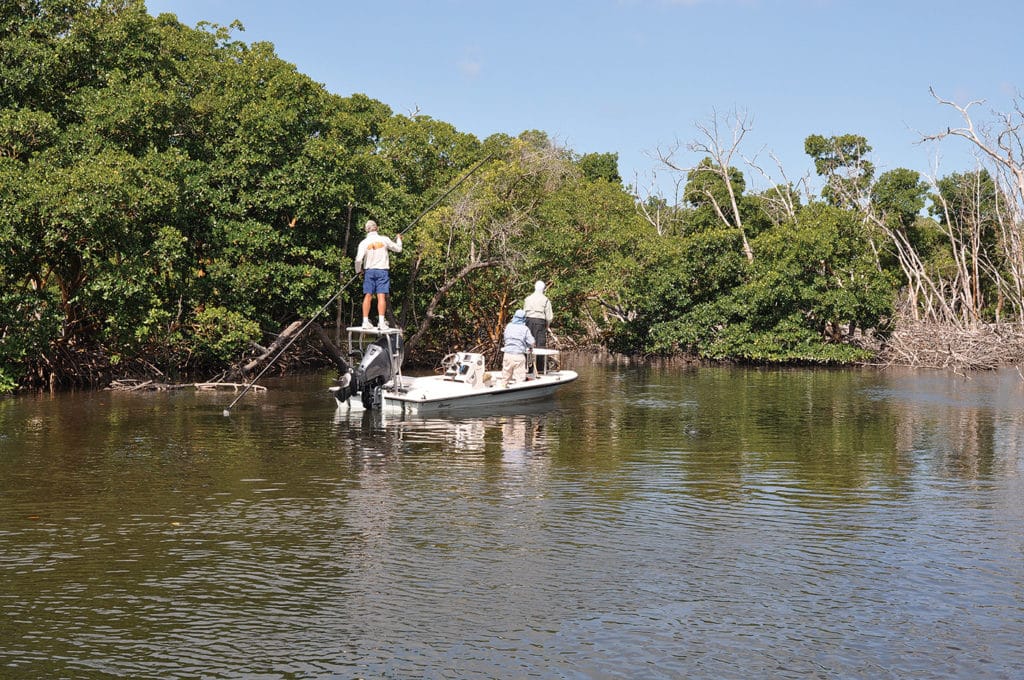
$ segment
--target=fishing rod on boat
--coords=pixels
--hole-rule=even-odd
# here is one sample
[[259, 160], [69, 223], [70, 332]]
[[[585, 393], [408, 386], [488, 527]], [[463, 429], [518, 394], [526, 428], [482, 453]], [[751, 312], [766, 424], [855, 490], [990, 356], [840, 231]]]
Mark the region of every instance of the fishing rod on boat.
[[[228, 417], [233, 407], [260, 379], [266, 372], [308, 327], [325, 311], [330, 307], [355, 279], [359, 277], [358, 272], [341, 286], [337, 292], [313, 314], [299, 330], [295, 332], [251, 382], [247, 384], [223, 412], [223, 416]], [[395, 235], [399, 236], [413, 227], [442, 201], [460, 186], [485, 163], [495, 155], [491, 152], [478, 162], [468, 171], [452, 186], [442, 194], [411, 222]]]

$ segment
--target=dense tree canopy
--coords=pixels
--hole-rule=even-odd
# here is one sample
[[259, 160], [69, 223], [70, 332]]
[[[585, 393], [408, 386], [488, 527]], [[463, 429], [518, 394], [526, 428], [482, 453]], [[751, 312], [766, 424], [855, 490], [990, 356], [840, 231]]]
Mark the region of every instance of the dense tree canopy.
[[407, 333], [410, 356], [427, 363], [456, 346], [496, 352], [502, 325], [539, 278], [546, 281], [556, 309], [555, 335], [562, 343], [592, 343], [631, 353], [688, 354], [713, 360], [844, 362], [869, 357], [867, 338], [885, 337], [901, 290], [922, 310], [955, 288], [952, 313], [979, 320], [1019, 313], [1011, 235], [1005, 225], [1005, 197], [988, 174], [966, 173], [943, 178], [932, 189], [914, 172], [899, 168], [875, 178], [867, 140], [857, 135], [809, 136], [804, 147], [825, 183], [819, 199], [786, 182], [751, 194], [746, 176], [729, 161], [737, 150], [707, 139], [695, 148], [714, 151], [682, 171], [682, 204], [636, 196], [621, 181], [616, 153], [575, 154], [536, 130], [482, 140], [424, 115], [398, 115], [367, 94], [333, 95], [276, 55], [271, 44], [239, 41], [240, 25], [184, 27], [172, 15], [150, 16], [141, 0], [13, 0], [0, 13], [0, 393], [20, 386], [100, 384], [118, 374], [211, 374], [226, 370], [296, 319], [310, 319], [337, 295], [336, 321], [351, 323], [361, 295], [351, 261], [365, 219], [374, 218], [390, 236], [405, 230], [406, 250], [395, 258], [393, 310]]

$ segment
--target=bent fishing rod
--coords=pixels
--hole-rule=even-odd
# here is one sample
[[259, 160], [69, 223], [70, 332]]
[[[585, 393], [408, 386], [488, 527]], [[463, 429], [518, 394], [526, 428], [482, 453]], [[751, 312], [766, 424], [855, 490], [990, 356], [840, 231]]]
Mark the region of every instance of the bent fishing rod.
[[[331, 306], [351, 283], [361, 275], [357, 273], [342, 285], [337, 292], [314, 313], [299, 330], [295, 332], [251, 382], [247, 384], [223, 412], [224, 417], [230, 416], [231, 410], [242, 397], [255, 385], [266, 372], [318, 317]], [[493, 152], [484, 157], [460, 178], [457, 182], [434, 201], [411, 222], [395, 235], [399, 237], [414, 226], [443, 200], [460, 186], [485, 163], [493, 157]]]

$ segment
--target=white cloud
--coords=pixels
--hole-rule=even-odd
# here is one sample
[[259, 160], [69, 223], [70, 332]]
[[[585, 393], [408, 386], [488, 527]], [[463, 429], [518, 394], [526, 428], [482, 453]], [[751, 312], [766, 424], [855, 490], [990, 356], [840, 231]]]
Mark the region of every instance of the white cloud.
[[458, 68], [463, 75], [470, 78], [475, 78], [479, 76], [482, 70], [482, 65], [479, 60], [471, 59], [463, 59], [458, 64]]

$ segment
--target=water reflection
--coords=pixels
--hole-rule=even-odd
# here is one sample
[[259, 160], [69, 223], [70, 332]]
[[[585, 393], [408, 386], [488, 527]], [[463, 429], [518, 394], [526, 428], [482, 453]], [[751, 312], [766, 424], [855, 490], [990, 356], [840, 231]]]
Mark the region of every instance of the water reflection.
[[1021, 408], [1024, 404], [1024, 382], [1015, 370], [957, 376], [940, 373], [923, 373], [903, 370], [896, 372], [886, 384], [870, 390], [870, 397], [892, 409], [898, 420], [896, 446], [908, 453], [928, 451], [933, 464], [941, 467], [946, 474], [966, 479], [1009, 474], [1018, 469], [1024, 447], [1024, 427], [1021, 422]]
[[402, 419], [338, 412], [326, 390], [329, 377], [279, 381], [267, 395], [245, 400], [225, 419], [223, 394], [87, 394], [0, 401], [0, 675], [35, 677], [552, 677], [1012, 677], [1024, 659], [1024, 510], [1021, 468], [1023, 393], [1016, 374], [996, 373], [960, 378], [909, 372], [722, 369], [590, 364], [578, 361], [581, 377], [552, 401], [497, 413]]

